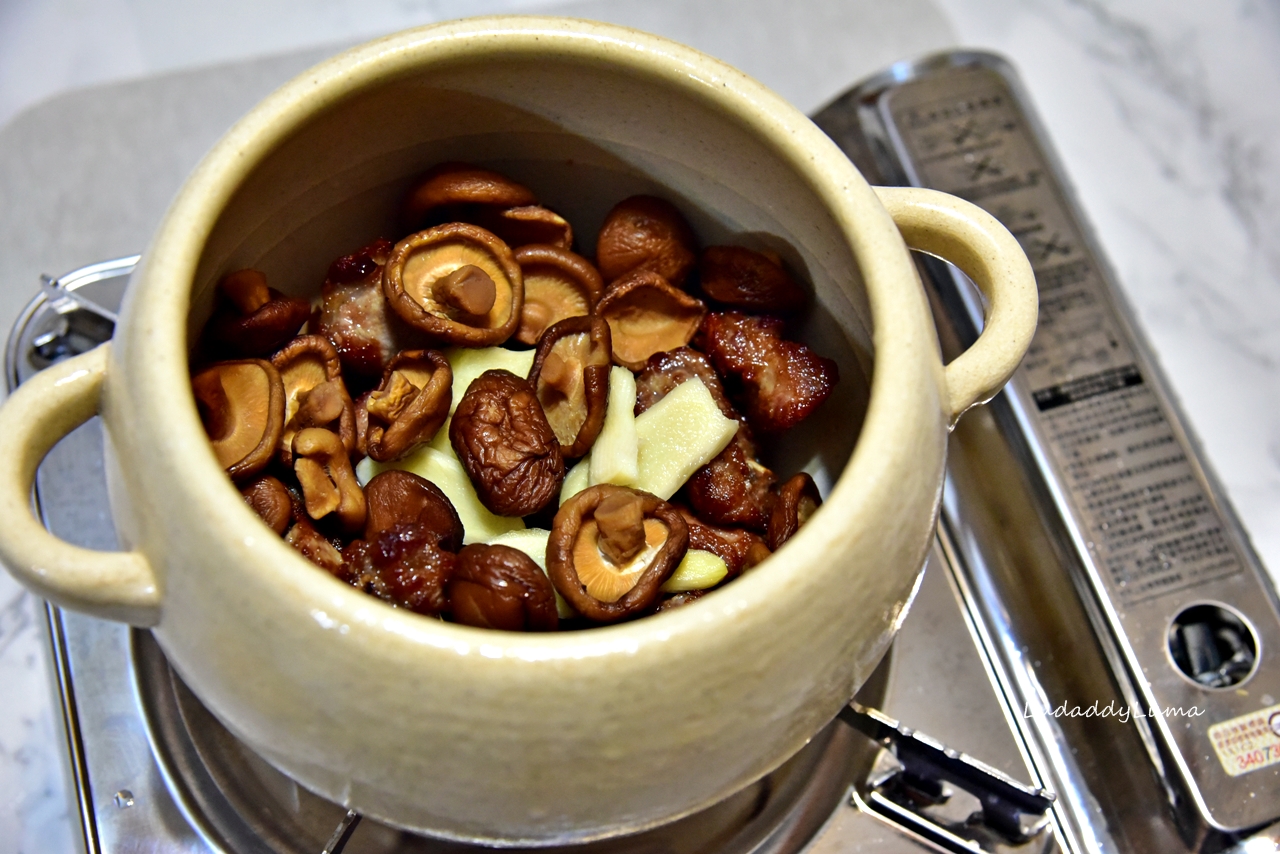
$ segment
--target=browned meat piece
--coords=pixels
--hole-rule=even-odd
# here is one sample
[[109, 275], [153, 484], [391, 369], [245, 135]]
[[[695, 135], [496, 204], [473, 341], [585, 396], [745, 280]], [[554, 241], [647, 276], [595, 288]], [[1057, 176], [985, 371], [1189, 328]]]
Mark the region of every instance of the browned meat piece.
[[701, 379], [725, 416], [741, 420], [741, 416], [734, 408], [724, 390], [723, 383], [709, 359], [702, 353], [689, 347], [682, 347], [669, 351], [657, 353], [650, 357], [644, 368], [636, 377], [637, 397], [635, 412], [637, 416], [649, 408], [676, 387], [695, 375]]
[[749, 315], [733, 311], [707, 315], [694, 344], [706, 352], [725, 382], [731, 397], [742, 404], [748, 421], [756, 431], [766, 434], [778, 434], [794, 426], [805, 418], [828, 396], [838, 379], [838, 368], [834, 361], [817, 355], [805, 345], [782, 337], [783, 321], [773, 317]]
[[294, 523], [285, 536], [285, 540], [305, 557], [318, 566], [340, 577], [343, 564], [343, 557], [331, 541], [319, 532], [299, 506], [294, 513]]
[[685, 497], [701, 517], [717, 525], [739, 526], [761, 532], [767, 529], [776, 499], [774, 488], [776, 481], [774, 472], [756, 460], [756, 447], [747, 424], [742, 423], [732, 442], [714, 459], [694, 473], [684, 488]]
[[391, 310], [382, 288], [382, 270], [392, 249], [391, 241], [379, 239], [352, 254], [339, 258], [331, 265], [322, 290], [321, 306], [317, 314], [316, 331], [329, 339], [336, 347], [349, 380], [356, 378], [371, 384], [379, 379], [392, 356], [401, 350], [421, 348], [424, 343], [423, 338]]
[[772, 553], [759, 535], [739, 528], [723, 528], [707, 524], [686, 508], [680, 507], [680, 511], [687, 524], [689, 532], [689, 548], [711, 552], [725, 561], [731, 579], [762, 561]]
[[381, 532], [373, 541], [356, 540], [344, 549], [342, 566], [335, 574], [353, 586], [395, 605], [428, 615], [439, 615], [447, 610], [446, 586], [455, 568], [457, 556], [438, 547], [439, 536], [430, 526], [417, 523], [401, 523]]

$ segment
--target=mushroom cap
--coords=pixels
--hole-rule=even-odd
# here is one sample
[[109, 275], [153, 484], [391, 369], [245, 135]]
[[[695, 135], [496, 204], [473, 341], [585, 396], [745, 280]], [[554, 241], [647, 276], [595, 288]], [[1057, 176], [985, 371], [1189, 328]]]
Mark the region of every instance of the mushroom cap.
[[550, 581], [534, 561], [521, 551], [505, 545], [475, 543], [467, 546], [459, 552], [455, 571], [448, 584], [448, 595], [454, 621], [467, 625], [510, 631], [550, 631], [558, 628], [558, 617], [554, 590]]
[[[688, 549], [688, 528], [677, 507], [649, 493], [609, 484], [600, 484], [583, 490], [564, 503], [555, 516], [547, 549], [547, 572], [557, 590], [581, 615], [598, 622], [613, 622], [643, 613], [658, 601], [661, 586], [675, 570]], [[615, 566], [602, 552], [597, 540], [599, 527], [593, 516], [600, 504], [619, 492], [632, 495], [641, 500], [645, 539], [644, 547], [622, 567]]]
[[702, 292], [711, 300], [722, 305], [757, 313], [793, 314], [804, 308], [809, 296], [800, 284], [788, 274], [781, 264], [764, 254], [739, 246], [711, 246], [703, 251], [699, 264], [699, 282]]
[[293, 513], [293, 500], [283, 482], [271, 475], [262, 475], [246, 483], [241, 490], [245, 500], [274, 532], [283, 536], [291, 521]]
[[347, 450], [336, 433], [321, 427], [310, 427], [298, 431], [293, 440], [294, 472], [302, 488], [307, 513], [315, 520], [334, 514], [343, 530], [349, 533], [364, 529], [367, 512], [367, 503], [364, 492], [356, 479]]
[[343, 382], [340, 357], [334, 345], [322, 335], [302, 335], [294, 338], [272, 357], [271, 362], [280, 373], [285, 395], [284, 427], [279, 445], [283, 463], [292, 466], [292, 441], [298, 430], [305, 426], [323, 426], [318, 424], [298, 424], [297, 417], [307, 395], [325, 382], [334, 382], [343, 409], [338, 417], [338, 434], [348, 451], [354, 449], [356, 442], [356, 430], [354, 406]]
[[555, 324], [544, 333], [538, 345], [529, 377], [547, 420], [560, 444], [563, 456], [568, 459], [580, 457], [588, 451], [602, 429], [606, 411], [612, 348], [608, 324], [599, 316], [587, 315], [567, 319]]
[[596, 262], [604, 279], [610, 282], [632, 271], [647, 270], [657, 273], [676, 286], [682, 285], [697, 261], [696, 240], [692, 230], [685, 218], [673, 204], [659, 197], [639, 195], [621, 201], [608, 213], [597, 237]]
[[229, 300], [217, 309], [206, 327], [206, 337], [214, 352], [233, 356], [258, 358], [268, 356], [295, 335], [311, 314], [310, 303], [304, 299], [287, 296], [274, 289], [268, 289], [269, 299], [249, 314], [242, 314]]
[[646, 270], [637, 270], [612, 283], [596, 307], [596, 313], [605, 319], [611, 330], [613, 354], [616, 363], [638, 372], [653, 354], [687, 345], [697, 331], [706, 313], [706, 305], [701, 301], [674, 287], [659, 274]]
[[513, 249], [527, 245], [549, 245], [568, 251], [573, 244], [573, 231], [570, 223], [554, 211], [539, 205], [525, 205], [501, 210], [485, 210], [482, 215], [475, 218], [478, 224], [494, 232]]
[[530, 382], [505, 370], [487, 370], [471, 383], [456, 408], [449, 427], [451, 445], [485, 508], [500, 516], [526, 516], [538, 512], [558, 495], [565, 476], [565, 466], [559, 443], [547, 420]]
[[524, 281], [524, 305], [515, 338], [523, 344], [535, 345], [549, 327], [567, 318], [591, 314], [605, 287], [600, 274], [588, 260], [564, 248], [548, 245], [534, 244], [516, 248], [514, 255], [521, 268]]
[[456, 551], [462, 547], [465, 533], [463, 524], [455, 507], [442, 490], [430, 481], [409, 471], [389, 469], [373, 477], [365, 486], [368, 511], [364, 536], [366, 540], [373, 541], [382, 532], [404, 523], [415, 523], [424, 525], [439, 536], [439, 546], [447, 551]]
[[273, 457], [283, 429], [284, 399], [283, 385], [279, 373], [271, 363], [260, 358], [216, 363], [192, 377], [192, 387], [202, 420], [219, 464], [225, 468], [233, 479], [247, 478], [263, 469]]
[[381, 385], [362, 400], [363, 414], [367, 419], [365, 452], [376, 461], [385, 462], [399, 458], [420, 444], [431, 440], [447, 419], [452, 403], [452, 368], [443, 353], [435, 350], [416, 350], [399, 352], [386, 367]]
[[432, 168], [407, 196], [402, 208], [403, 220], [412, 227], [417, 227], [431, 210], [442, 206], [463, 205], [483, 205], [507, 208], [534, 205], [537, 199], [529, 189], [494, 171], [460, 162], [445, 162]]
[[[438, 342], [477, 347], [501, 344], [515, 332], [522, 311], [524, 290], [521, 269], [508, 246], [490, 231], [468, 223], [447, 223], [408, 236], [395, 245], [384, 269], [383, 286], [386, 298], [397, 315]], [[452, 306], [437, 293], [436, 286], [467, 265], [477, 268], [494, 282], [495, 294], [492, 306], [482, 317], [469, 315]]]

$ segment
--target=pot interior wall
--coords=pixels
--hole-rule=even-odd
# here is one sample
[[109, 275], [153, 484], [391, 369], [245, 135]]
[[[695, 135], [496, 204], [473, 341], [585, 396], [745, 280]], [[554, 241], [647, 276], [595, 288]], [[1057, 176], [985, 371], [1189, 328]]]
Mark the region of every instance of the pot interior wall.
[[870, 313], [854, 257], [817, 193], [749, 128], [698, 89], [673, 90], [667, 81], [569, 59], [511, 57], [445, 65], [358, 91], [312, 117], [261, 161], [234, 193], [206, 243], [194, 284], [188, 339], [193, 343], [210, 312], [218, 279], [245, 266], [264, 270], [271, 285], [287, 293], [316, 296], [330, 262], [381, 236], [396, 239], [405, 233], [396, 216], [400, 202], [416, 177], [438, 162], [463, 161], [491, 167], [532, 188], [541, 203], [561, 213], [575, 228], [575, 249], [591, 257], [599, 225], [615, 202], [641, 192], [671, 199], [688, 217], [703, 245], [730, 243], [777, 250], [794, 274], [813, 285], [816, 302], [801, 323], [797, 336], [840, 364], [841, 381], [830, 401], [791, 435], [770, 461], [782, 471], [810, 470], [825, 494], [852, 451], [865, 410], [872, 365]]

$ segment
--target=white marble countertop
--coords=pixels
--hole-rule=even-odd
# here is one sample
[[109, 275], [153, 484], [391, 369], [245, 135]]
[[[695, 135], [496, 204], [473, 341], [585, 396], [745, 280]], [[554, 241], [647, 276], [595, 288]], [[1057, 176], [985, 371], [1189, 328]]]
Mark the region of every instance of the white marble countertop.
[[[1006, 54], [1019, 69], [1121, 283], [1206, 452], [1265, 564], [1280, 573], [1280, 7], [1268, 0], [1021, 0], [919, 0], [909, 3], [792, 1], [781, 12], [765, 1], [704, 3], [593, 2], [568, 7], [581, 15], [622, 21], [680, 38], [738, 65], [810, 112], [861, 76], [893, 60], [957, 44]], [[156, 152], [156, 179], [120, 200], [112, 225], [91, 234], [76, 230], [78, 211], [53, 205], [48, 240], [19, 242], [10, 226], [25, 215], [13, 201], [32, 191], [24, 176], [39, 174], [43, 146], [30, 134], [52, 107], [84, 117], [64, 130], [89, 150], [93, 145], [93, 93], [69, 90], [309, 48], [316, 53], [282, 57], [234, 93], [221, 93], [203, 107], [231, 120], [263, 93], [253, 89], [275, 74], [280, 81], [334, 45], [433, 20], [481, 12], [553, 8], [541, 0], [330, 0], [308, 4], [294, 0], [44, 2], [13, 0], [0, 6], [0, 226], [0, 328], [6, 329], [43, 272], [60, 273], [85, 263], [140, 250], [178, 180], [213, 139], [196, 135], [176, 151]], [[38, 604], [0, 572], [0, 854], [72, 851], [75, 845], [57, 746], [60, 724], [53, 713], [38, 624]], [[110, 162], [111, 152], [93, 151], [85, 162]]]

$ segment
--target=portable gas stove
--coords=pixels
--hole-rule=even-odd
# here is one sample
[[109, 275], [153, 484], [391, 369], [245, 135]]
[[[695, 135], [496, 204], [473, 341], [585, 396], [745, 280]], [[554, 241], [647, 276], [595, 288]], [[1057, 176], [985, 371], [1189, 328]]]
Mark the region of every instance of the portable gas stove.
[[[918, 595], [886, 661], [839, 718], [778, 771], [709, 810], [643, 834], [561, 850], [596, 852], [1014, 852], [1273, 852], [1279, 849], [1280, 751], [1280, 627], [1275, 592], [1190, 441], [1066, 189], [1064, 180], [1010, 68], [990, 55], [953, 53], [895, 67], [844, 95], [815, 118], [874, 182], [938, 187], [981, 204], [1009, 226], [1030, 256], [1041, 288], [1042, 322], [1034, 347], [1005, 394], [964, 418], [952, 436], [940, 534]], [[366, 820], [307, 792], [236, 741], [186, 689], [148, 633], [49, 607], [47, 624], [68, 736], [68, 756], [87, 852], [468, 852], [475, 847], [418, 837]], [[6, 363], [11, 387], [51, 363], [108, 339], [134, 257], [47, 279], [10, 336]], [[94, 419], [59, 443], [37, 474], [37, 501], [51, 531], [93, 549], [116, 547], [102, 470], [100, 425]], [[963, 277], [936, 261], [922, 261], [945, 351], [959, 352], [975, 335], [982, 307]]]

